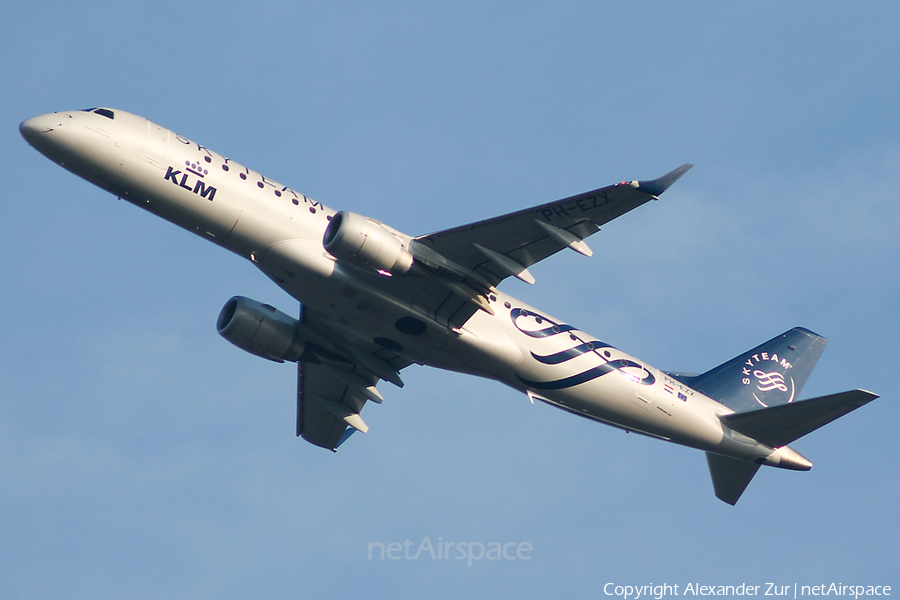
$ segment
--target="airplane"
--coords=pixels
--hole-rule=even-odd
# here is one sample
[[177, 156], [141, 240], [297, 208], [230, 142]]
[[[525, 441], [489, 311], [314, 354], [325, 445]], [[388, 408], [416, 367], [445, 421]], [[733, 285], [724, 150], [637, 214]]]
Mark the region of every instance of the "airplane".
[[401, 370], [414, 363], [496, 380], [536, 400], [599, 423], [705, 451], [716, 497], [734, 506], [761, 465], [806, 472], [813, 464], [788, 444], [879, 397], [861, 388], [799, 401], [798, 396], [828, 341], [807, 329], [796, 327], [702, 374], [663, 371], [497, 289], [509, 276], [534, 284], [530, 266], [566, 248], [590, 257], [593, 253], [584, 240], [609, 222], [657, 198], [693, 166], [688, 163], [657, 179], [626, 181], [505, 215], [426, 235], [410, 236], [377, 220], [347, 211], [337, 211], [149, 120], [118, 109], [94, 108], [34, 116], [20, 124], [21, 135], [36, 150], [76, 175], [101, 188], [245, 258], [300, 303], [299, 319], [241, 295], [228, 300], [218, 316], [217, 331], [227, 340], [247, 352], [275, 362], [296, 362], [298, 375], [296, 434], [314, 445], [335, 451], [354, 433], [369, 431], [360, 414], [367, 401], [382, 403], [380, 379], [402, 387]]

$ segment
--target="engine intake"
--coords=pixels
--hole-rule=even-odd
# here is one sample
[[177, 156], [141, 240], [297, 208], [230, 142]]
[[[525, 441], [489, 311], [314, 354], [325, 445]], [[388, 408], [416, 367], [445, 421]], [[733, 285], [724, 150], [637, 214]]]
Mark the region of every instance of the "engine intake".
[[408, 272], [413, 262], [412, 255], [397, 236], [385, 227], [381, 223], [352, 212], [342, 211], [334, 214], [325, 232], [323, 243], [326, 250], [336, 258], [349, 264], [362, 265], [396, 275]]
[[279, 311], [273, 307], [245, 297], [235, 296], [228, 301], [222, 309], [217, 320], [217, 332], [227, 340], [238, 347], [252, 354], [277, 362], [291, 361], [296, 362], [304, 352], [305, 344], [299, 333], [299, 321]]

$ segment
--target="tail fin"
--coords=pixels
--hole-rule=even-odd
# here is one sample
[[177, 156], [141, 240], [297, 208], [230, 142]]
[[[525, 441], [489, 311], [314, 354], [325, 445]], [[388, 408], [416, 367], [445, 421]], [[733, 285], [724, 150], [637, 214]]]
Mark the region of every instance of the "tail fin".
[[827, 344], [827, 339], [807, 329], [798, 327], [790, 330], [733, 359], [698, 376], [672, 375], [687, 385], [738, 412], [744, 412], [793, 402], [805, 383]]

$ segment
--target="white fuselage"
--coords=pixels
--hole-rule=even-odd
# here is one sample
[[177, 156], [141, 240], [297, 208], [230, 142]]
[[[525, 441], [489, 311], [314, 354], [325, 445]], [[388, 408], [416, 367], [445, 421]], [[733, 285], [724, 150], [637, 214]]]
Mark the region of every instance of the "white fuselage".
[[[55, 113], [29, 119], [20, 126], [23, 134], [35, 148], [74, 173], [112, 193], [252, 261], [290, 295], [324, 316], [350, 339], [371, 340], [392, 335], [396, 320], [415, 313], [408, 300], [391, 293], [392, 280], [339, 262], [322, 247], [323, 234], [335, 211], [204, 147], [136, 115], [116, 110], [114, 119], [84, 111]], [[727, 456], [778, 466], [804, 459], [786, 447], [776, 450], [728, 429], [717, 417], [734, 411], [627, 354], [499, 291], [491, 299], [493, 314], [479, 309], [461, 328], [435, 327], [402, 350], [403, 357], [413, 362], [494, 379], [564, 410], [621, 428]]]

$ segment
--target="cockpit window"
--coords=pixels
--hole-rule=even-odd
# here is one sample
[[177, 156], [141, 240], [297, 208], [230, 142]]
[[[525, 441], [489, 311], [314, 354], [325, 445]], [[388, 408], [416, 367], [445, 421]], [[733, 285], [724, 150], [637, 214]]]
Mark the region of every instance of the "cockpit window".
[[108, 109], [102, 108], [98, 108], [92, 111], [92, 112], [106, 117], [110, 119], [114, 119], [114, 112]]
[[81, 109], [82, 112], [92, 112], [97, 109], [96, 108], [96, 107], [92, 108]]

